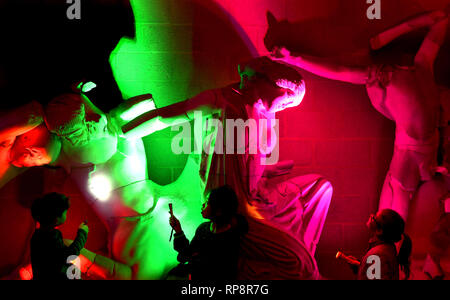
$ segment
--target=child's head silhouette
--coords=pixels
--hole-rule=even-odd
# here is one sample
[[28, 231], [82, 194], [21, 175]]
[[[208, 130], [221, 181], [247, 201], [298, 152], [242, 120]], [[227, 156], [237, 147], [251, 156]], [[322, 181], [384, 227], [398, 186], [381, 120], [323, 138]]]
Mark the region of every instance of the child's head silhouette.
[[203, 217], [209, 219], [214, 222], [221, 225], [230, 223], [233, 217], [237, 214], [238, 208], [238, 199], [236, 193], [230, 186], [226, 185], [212, 190], [209, 195], [208, 200], [203, 207], [202, 213]]
[[68, 197], [62, 194], [56, 193], [49, 193], [40, 198], [36, 199], [32, 205], [31, 209], [32, 217], [42, 226], [57, 226], [63, 224], [66, 220], [66, 213], [70, 206], [70, 202]]
[[371, 216], [367, 224], [370, 230], [376, 235], [383, 241], [390, 243], [394, 243], [400, 241], [404, 232], [405, 223], [401, 216], [395, 211], [390, 209], [385, 209], [380, 211], [375, 215], [371, 215]]

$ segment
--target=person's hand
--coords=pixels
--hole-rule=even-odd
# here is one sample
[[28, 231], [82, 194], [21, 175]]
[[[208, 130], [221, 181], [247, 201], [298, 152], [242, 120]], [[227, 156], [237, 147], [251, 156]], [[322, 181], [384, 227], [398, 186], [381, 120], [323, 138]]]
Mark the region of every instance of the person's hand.
[[291, 56], [291, 52], [287, 49], [284, 47], [275, 47], [271, 54], [271, 58], [274, 60], [281, 60], [285, 58], [287, 58]]
[[449, 5], [443, 10], [438, 10], [434, 12], [431, 13], [431, 15], [433, 19], [436, 23], [441, 21], [445, 19], [449, 16], [449, 12], [450, 8], [449, 7], [450, 5]]
[[[354, 264], [348, 263], [349, 268], [350, 268], [353, 273], [353, 274], [357, 275], [359, 271], [360, 266]], [[355, 261], [357, 261], [359, 260], [355, 257], [353, 256], [349, 256], [347, 257]]]
[[86, 223], [82, 222], [79, 227], [79, 229], [80, 229], [86, 232], [87, 234], [89, 231], [89, 229]]
[[439, 173], [443, 175], [443, 176], [447, 176], [449, 175], [448, 166], [444, 165], [442, 166], [438, 166], [434, 168], [435, 173]]
[[81, 92], [86, 93], [90, 91], [96, 87], [96, 84], [94, 82], [88, 81], [90, 82], [83, 83], [81, 86]]
[[176, 217], [172, 215], [169, 220], [169, 223], [170, 225], [177, 234], [182, 232], [182, 230], [181, 225], [179, 221]]
[[355, 261], [359, 261], [357, 260], [359, 259], [353, 256], [346, 256], [349, 258]]
[[90, 91], [96, 87], [96, 85], [95, 83], [90, 81], [87, 82], [83, 80], [81, 81], [75, 82], [72, 86], [72, 88], [73, 92], [78, 93], [86, 93]]
[[370, 46], [371, 50], [377, 50], [381, 48], [381, 43], [379, 35], [377, 35], [373, 37], [370, 40]]

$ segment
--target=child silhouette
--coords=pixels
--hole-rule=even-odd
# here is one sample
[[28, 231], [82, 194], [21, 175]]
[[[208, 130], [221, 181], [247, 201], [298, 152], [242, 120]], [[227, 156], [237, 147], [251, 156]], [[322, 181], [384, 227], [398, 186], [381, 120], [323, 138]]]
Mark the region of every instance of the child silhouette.
[[39, 225], [32, 237], [31, 242], [31, 260], [34, 280], [68, 280], [67, 271], [69, 265], [67, 261], [70, 256], [78, 256], [83, 248], [86, 242], [89, 229], [85, 222], [80, 224], [76, 238], [70, 246], [65, 246], [61, 232], [56, 227], [63, 224], [66, 220], [67, 216], [67, 211], [70, 206], [69, 198], [64, 195], [56, 193], [50, 193], [34, 201], [31, 210], [32, 215], [34, 219]]

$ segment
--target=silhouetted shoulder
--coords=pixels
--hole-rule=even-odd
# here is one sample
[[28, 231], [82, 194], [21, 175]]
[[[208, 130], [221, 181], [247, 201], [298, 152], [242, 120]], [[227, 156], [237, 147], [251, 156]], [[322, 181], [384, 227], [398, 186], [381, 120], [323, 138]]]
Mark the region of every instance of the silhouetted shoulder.
[[209, 232], [210, 230], [210, 226], [211, 222], [205, 222], [201, 224], [197, 227], [196, 234], [200, 233]]
[[235, 225], [237, 230], [238, 230], [240, 234], [245, 234], [247, 233], [249, 228], [248, 225], [247, 219], [242, 215], [237, 215], [236, 218], [236, 225]]

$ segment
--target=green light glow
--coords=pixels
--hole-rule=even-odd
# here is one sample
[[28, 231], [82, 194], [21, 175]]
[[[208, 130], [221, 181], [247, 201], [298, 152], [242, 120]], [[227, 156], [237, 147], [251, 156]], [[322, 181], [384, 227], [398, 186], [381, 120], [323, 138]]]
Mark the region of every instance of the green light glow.
[[[169, 225], [168, 203], [173, 203], [174, 213], [179, 219], [188, 238], [192, 238], [198, 225], [205, 221], [201, 215], [201, 208], [204, 201], [202, 196], [204, 187], [199, 176], [200, 155], [175, 155], [171, 149], [171, 140], [178, 134], [169, 128], [148, 136], [151, 133], [167, 126], [156, 119], [145, 128], [127, 133], [127, 142], [119, 142], [119, 152], [123, 155], [116, 155], [102, 169], [98, 168], [98, 174], [109, 174], [110, 178], [100, 177], [94, 193], [107, 195], [107, 179], [113, 182], [114, 193], [119, 193], [123, 204], [137, 212], [142, 213], [156, 203], [150, 218], [134, 223], [125, 221], [120, 224], [118, 230], [123, 243], [114, 253], [112, 258], [136, 267], [135, 279], [161, 279], [169, 270], [177, 265], [177, 253], [169, 239], [171, 229]], [[202, 67], [197, 66], [198, 60], [204, 58], [205, 49], [194, 49], [193, 27], [194, 11], [192, 1], [142, 0], [131, 0], [136, 23], [136, 36], [134, 40], [123, 38], [110, 55], [110, 62], [114, 76], [124, 99], [148, 93], [153, 95], [154, 102], [148, 103], [120, 117], [125, 121], [130, 120], [145, 111], [166, 106], [190, 97], [204, 90], [223, 85], [223, 78], [212, 74]], [[211, 66], [209, 61], [203, 60], [203, 66]], [[139, 137], [144, 136], [145, 150]], [[201, 42], [197, 47], [206, 47]]]
[[132, 140], [144, 137], [150, 134], [161, 130], [167, 128], [167, 125], [158, 118], [155, 118], [137, 127], [126, 133], [126, 135], [125, 135], [127, 139]]
[[150, 100], [146, 100], [135, 105], [130, 109], [126, 111], [120, 115], [120, 118], [125, 121], [129, 121], [144, 113], [156, 109], [154, 101]]

